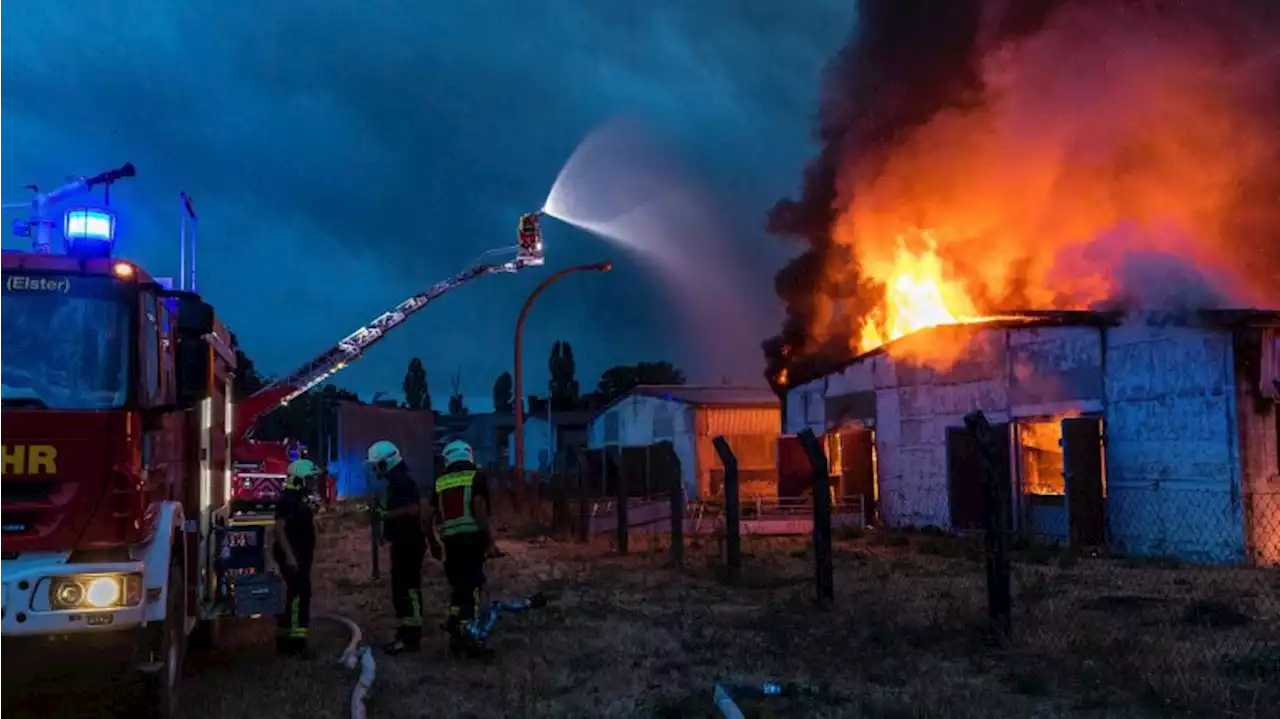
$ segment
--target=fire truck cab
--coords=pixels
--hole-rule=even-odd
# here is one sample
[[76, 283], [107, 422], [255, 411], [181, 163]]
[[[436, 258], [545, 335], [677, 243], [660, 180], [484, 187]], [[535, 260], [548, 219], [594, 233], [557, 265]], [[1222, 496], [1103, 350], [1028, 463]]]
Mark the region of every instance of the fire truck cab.
[[2, 389], [3, 435], [0, 509], [3, 513], [3, 652], [24, 660], [5, 664], [5, 674], [86, 663], [124, 667], [146, 687], [148, 709], [161, 718], [181, 715], [177, 691], [188, 637], [202, 638], [223, 616], [254, 616], [276, 612], [283, 602], [279, 578], [267, 572], [264, 528], [231, 526], [226, 512], [231, 494], [233, 415], [230, 395], [237, 357], [229, 335], [209, 304], [193, 293], [171, 290], [136, 265], [110, 257], [114, 222], [106, 211], [80, 210], [81, 218], [65, 220], [66, 255], [44, 251], [3, 253]]

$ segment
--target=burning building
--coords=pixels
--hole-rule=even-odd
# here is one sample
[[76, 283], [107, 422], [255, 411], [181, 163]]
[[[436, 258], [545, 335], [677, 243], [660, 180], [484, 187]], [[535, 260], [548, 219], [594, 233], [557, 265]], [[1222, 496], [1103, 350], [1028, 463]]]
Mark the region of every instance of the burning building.
[[[1191, 315], [1159, 313], [1046, 312], [923, 330], [809, 377], [802, 375], [786, 394], [785, 430], [792, 434], [806, 428], [832, 437], [833, 473], [851, 488], [870, 480], [879, 520], [890, 526], [935, 526], [955, 531], [978, 530], [983, 525], [982, 471], [974, 442], [963, 426], [963, 414], [982, 409], [1003, 439], [1011, 482], [1015, 528], [1025, 534], [1066, 544], [1106, 546], [1132, 554], [1176, 556], [1198, 561], [1280, 561], [1280, 311], [1207, 311]], [[962, 345], [965, 350], [944, 364], [930, 363], [940, 349], [953, 351]]]
[[[1268, 371], [1276, 313], [1221, 308], [1280, 308], [1280, 52], [1280, 4], [1269, 0], [1191, 3], [1175, 0], [862, 0], [852, 38], [827, 70], [818, 133], [822, 149], [806, 172], [799, 197], [780, 202], [769, 215], [769, 231], [802, 244], [802, 251], [775, 278], [787, 315], [780, 334], [764, 343], [770, 382], [787, 397], [787, 428], [875, 431], [874, 461], [861, 449], [840, 460], [852, 473], [877, 473], [881, 515], [887, 522], [970, 526], [976, 493], [963, 468], [959, 416], [974, 408], [1010, 424], [1011, 461], [1020, 488], [1052, 487], [1025, 501], [1026, 524], [1038, 534], [1093, 543], [1106, 538], [1134, 551], [1230, 558], [1263, 548], [1256, 511], [1243, 506], [1276, 489], [1275, 412]], [[1172, 533], [1211, 514], [1221, 526], [1202, 526], [1195, 541]], [[1075, 451], [1102, 436], [1102, 452]]]

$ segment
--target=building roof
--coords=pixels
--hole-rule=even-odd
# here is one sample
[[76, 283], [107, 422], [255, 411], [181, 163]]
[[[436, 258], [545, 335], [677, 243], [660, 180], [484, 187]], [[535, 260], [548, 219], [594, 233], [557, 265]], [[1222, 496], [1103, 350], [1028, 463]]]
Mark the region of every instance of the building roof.
[[[1006, 315], [994, 317], [981, 322], [936, 326], [919, 330], [908, 337], [930, 332], [949, 332], [984, 329], [1016, 329], [1051, 326], [1089, 326], [1100, 327], [1117, 326], [1123, 322], [1127, 313], [1119, 310], [1098, 311], [1076, 310], [1031, 310], [1013, 312]], [[1280, 311], [1263, 309], [1221, 309], [1217, 310], [1201, 310], [1190, 313], [1171, 311], [1164, 313], [1149, 313], [1182, 320], [1222, 326], [1280, 326]], [[890, 346], [904, 337], [858, 355], [823, 360], [815, 359], [791, 371], [786, 391], [839, 372], [868, 358], [887, 351]]]
[[700, 386], [674, 385], [641, 385], [634, 388], [629, 396], [634, 395], [658, 398], [701, 407], [777, 407], [780, 403], [778, 396], [768, 387]]
[[823, 359], [815, 358], [801, 366], [790, 370], [786, 392], [821, 378], [838, 373], [873, 356], [886, 352], [890, 346], [909, 337], [931, 332], [951, 332], [984, 329], [1002, 329], [1047, 326], [1104, 326], [1117, 324], [1124, 313], [1084, 311], [1020, 311], [1006, 316], [994, 317], [980, 322], [928, 327], [860, 354]]

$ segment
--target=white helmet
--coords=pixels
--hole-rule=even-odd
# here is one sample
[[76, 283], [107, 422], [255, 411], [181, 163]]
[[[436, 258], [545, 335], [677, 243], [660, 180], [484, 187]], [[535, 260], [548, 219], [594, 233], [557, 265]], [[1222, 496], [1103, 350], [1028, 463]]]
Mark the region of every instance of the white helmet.
[[442, 452], [446, 466], [461, 462], [469, 462], [474, 464], [474, 453], [472, 447], [464, 441], [460, 440], [457, 440], [447, 443]]
[[403, 459], [399, 449], [394, 443], [386, 440], [381, 440], [372, 444], [367, 451], [366, 463], [370, 464], [378, 475], [384, 475], [393, 468], [401, 464]]

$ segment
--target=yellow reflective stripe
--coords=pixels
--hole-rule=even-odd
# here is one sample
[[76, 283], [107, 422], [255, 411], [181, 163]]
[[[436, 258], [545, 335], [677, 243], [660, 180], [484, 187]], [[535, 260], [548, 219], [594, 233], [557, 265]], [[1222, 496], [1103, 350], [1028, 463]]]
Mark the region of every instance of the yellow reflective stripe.
[[474, 520], [468, 517], [446, 521], [441, 526], [441, 532], [442, 536], [451, 536], [455, 534], [474, 532], [478, 531], [478, 526]]
[[436, 491], [438, 493], [451, 489], [470, 486], [476, 473], [475, 471], [468, 470], [444, 475], [438, 478], [435, 485]]

